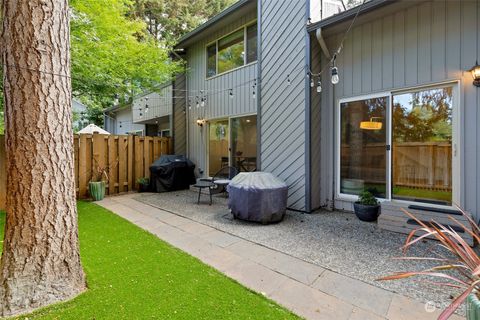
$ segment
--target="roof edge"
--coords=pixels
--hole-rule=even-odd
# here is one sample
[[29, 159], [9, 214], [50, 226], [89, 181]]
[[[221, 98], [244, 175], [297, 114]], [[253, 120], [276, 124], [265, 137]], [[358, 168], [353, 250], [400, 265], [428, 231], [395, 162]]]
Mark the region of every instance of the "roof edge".
[[179, 47], [183, 43], [202, 32], [227, 16], [233, 13], [237, 10], [252, 1], [250, 0], [240, 0], [228, 7], [199, 26], [193, 30], [181, 37], [177, 42], [175, 47]]
[[[354, 18], [358, 11], [359, 7], [358, 6], [348, 10], [314, 23], [307, 26], [307, 31], [312, 32], [320, 28], [328, 27], [332, 25], [340, 23], [348, 20]], [[400, 0], [371, 0], [364, 3], [360, 10], [359, 16], [366, 13], [399, 1]]]

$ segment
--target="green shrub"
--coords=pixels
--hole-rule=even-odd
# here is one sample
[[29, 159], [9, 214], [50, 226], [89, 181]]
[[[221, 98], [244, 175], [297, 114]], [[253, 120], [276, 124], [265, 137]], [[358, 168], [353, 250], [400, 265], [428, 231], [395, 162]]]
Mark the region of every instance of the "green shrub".
[[149, 178], [145, 177], [142, 177], [137, 179], [137, 183], [143, 185], [149, 185]]
[[374, 197], [372, 193], [368, 191], [363, 191], [359, 196], [358, 202], [363, 205], [370, 205], [374, 206], [379, 204], [378, 200]]

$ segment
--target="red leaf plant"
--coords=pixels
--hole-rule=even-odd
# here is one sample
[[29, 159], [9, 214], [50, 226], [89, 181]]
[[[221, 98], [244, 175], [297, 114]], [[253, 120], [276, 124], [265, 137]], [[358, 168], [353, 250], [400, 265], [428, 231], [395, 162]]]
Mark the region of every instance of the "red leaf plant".
[[[433, 282], [433, 284], [439, 286], [459, 288], [462, 292], [440, 315], [438, 319], [441, 320], [448, 319], [472, 292], [480, 292], [480, 257], [466, 241], [450, 226], [445, 226], [433, 220], [428, 224], [418, 219], [410, 213], [403, 209], [406, 214], [417, 222], [421, 227], [410, 232], [402, 249], [405, 255], [410, 247], [428, 237], [433, 238], [439, 241], [437, 245], [449, 252], [451, 257], [446, 257], [435, 252], [435, 257], [410, 257], [404, 256], [397, 259], [410, 260], [423, 260], [434, 261], [437, 265], [429, 269], [421, 271], [397, 272], [392, 275], [380, 278], [379, 281], [404, 279], [416, 276], [428, 276], [440, 279], [439, 282]], [[476, 243], [480, 243], [480, 229], [476, 223], [463, 210], [459, 209], [469, 222], [471, 229], [460, 222], [452, 216], [448, 217], [466, 233], [472, 236]]]

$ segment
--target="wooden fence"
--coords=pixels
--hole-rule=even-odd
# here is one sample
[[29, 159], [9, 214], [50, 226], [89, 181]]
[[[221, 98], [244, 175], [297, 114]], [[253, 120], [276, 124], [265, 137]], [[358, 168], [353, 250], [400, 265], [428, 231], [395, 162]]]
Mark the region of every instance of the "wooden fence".
[[[452, 147], [451, 143], [445, 142], [405, 142], [403, 143], [394, 143], [392, 151], [392, 177], [394, 186], [401, 186], [411, 188], [416, 188], [441, 191], [452, 191]], [[386, 171], [386, 157], [385, 144], [377, 143], [372, 143], [361, 146], [361, 154], [355, 152], [350, 156], [350, 147], [346, 146], [342, 146], [342, 176], [363, 180], [367, 183], [385, 183]]]
[[[95, 135], [74, 135], [74, 141], [75, 163], [75, 178], [77, 189], [77, 198], [88, 198], [88, 183], [92, 179], [92, 175], [101, 168], [104, 169], [108, 176], [107, 193], [109, 195], [136, 190], [138, 186], [136, 180], [142, 177], [150, 177], [149, 168], [153, 161], [163, 155], [172, 153], [172, 147], [171, 138], [130, 136], [122, 135], [119, 136], [94, 134]], [[4, 143], [4, 137], [0, 135], [0, 209], [5, 208], [6, 180], [6, 169]]]

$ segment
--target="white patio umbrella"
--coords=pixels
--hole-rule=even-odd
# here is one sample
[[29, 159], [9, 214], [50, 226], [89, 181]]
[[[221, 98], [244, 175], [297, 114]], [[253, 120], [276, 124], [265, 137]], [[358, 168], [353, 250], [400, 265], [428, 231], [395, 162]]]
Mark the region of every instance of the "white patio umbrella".
[[90, 124], [78, 132], [78, 134], [95, 134], [93, 133], [100, 134], [105, 134], [109, 135], [110, 133], [94, 124]]

